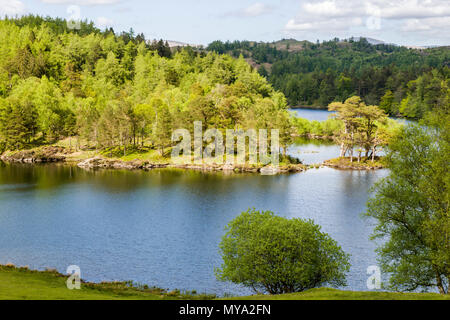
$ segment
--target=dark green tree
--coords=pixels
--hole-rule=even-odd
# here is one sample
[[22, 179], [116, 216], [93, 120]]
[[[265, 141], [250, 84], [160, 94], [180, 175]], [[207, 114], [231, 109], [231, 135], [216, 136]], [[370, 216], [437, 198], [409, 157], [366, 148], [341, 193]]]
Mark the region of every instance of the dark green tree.
[[276, 216], [271, 212], [261, 212], [253, 210], [245, 212], [230, 222], [220, 245], [223, 262], [222, 268], [216, 270], [217, 278], [223, 281], [229, 281], [251, 288], [256, 292], [267, 292], [271, 294], [277, 294], [297, 292], [326, 285], [345, 286], [345, 278], [350, 266], [349, 257], [334, 240], [321, 231], [319, 227], [312, 222], [299, 219], [290, 220]]

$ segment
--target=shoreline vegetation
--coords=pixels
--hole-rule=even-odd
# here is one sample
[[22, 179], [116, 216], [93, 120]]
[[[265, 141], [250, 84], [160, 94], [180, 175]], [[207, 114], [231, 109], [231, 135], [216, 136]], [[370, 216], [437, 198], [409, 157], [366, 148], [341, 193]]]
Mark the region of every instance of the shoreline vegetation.
[[274, 171], [272, 166], [255, 165], [209, 164], [178, 164], [172, 163], [170, 159], [160, 156], [158, 152], [154, 150], [145, 150], [141, 153], [137, 152], [133, 152], [124, 157], [112, 156], [115, 153], [110, 150], [100, 152], [93, 150], [87, 150], [77, 151], [74, 149], [65, 147], [58, 145], [39, 147], [27, 150], [15, 151], [7, 151], [0, 156], [1, 161], [9, 163], [19, 163], [32, 165], [36, 164], [51, 163], [62, 163], [76, 166], [86, 169], [114, 169], [137, 170], [147, 170], [169, 168], [203, 171], [207, 172], [220, 171], [234, 173], [259, 173], [270, 174], [295, 173], [304, 172], [312, 168], [318, 168], [322, 166], [338, 169], [347, 170], [376, 170], [386, 168], [382, 157], [377, 157], [373, 163], [371, 159], [362, 156], [359, 162], [356, 156], [353, 161], [350, 161], [350, 157], [330, 159], [318, 164], [306, 165], [296, 162], [290, 158], [286, 158], [280, 165], [278, 170]]
[[365, 157], [361, 157], [359, 160], [358, 157], [353, 157], [353, 161], [351, 157], [342, 157], [328, 160], [323, 163], [323, 165], [329, 167], [337, 169], [354, 170], [375, 170], [384, 169], [387, 167], [385, 163], [381, 157], [376, 157], [373, 162], [372, 159]]
[[213, 294], [199, 294], [195, 291], [167, 290], [140, 284], [136, 284], [130, 281], [122, 282], [112, 282], [92, 283], [82, 281], [80, 290], [70, 290], [65, 286], [69, 275], [64, 275], [55, 270], [37, 271], [31, 270], [27, 267], [17, 267], [11, 264], [0, 265], [0, 300], [16, 300], [20, 299], [37, 300], [85, 300], [89, 299], [98, 300], [212, 300], [216, 299], [237, 300], [449, 300], [450, 296], [431, 293], [404, 293], [382, 292], [376, 291], [372, 292], [346, 291], [328, 288], [311, 289], [300, 293], [277, 295], [259, 295], [234, 297], [228, 296], [220, 298]]
[[141, 150], [141, 152], [134, 152], [122, 157], [118, 156], [114, 150], [104, 150], [100, 152], [93, 150], [86, 150], [78, 151], [60, 146], [48, 146], [31, 149], [12, 152], [5, 152], [0, 158], [1, 161], [12, 163], [37, 164], [46, 163], [65, 163], [77, 166], [86, 169], [115, 169], [138, 170], [147, 170], [169, 168], [205, 171], [219, 171], [239, 173], [257, 173], [272, 174], [283, 173], [302, 172], [307, 170], [308, 167], [289, 157], [284, 157], [277, 170], [272, 165], [266, 166], [259, 164], [249, 164], [243, 165], [206, 163], [202, 164], [181, 164], [173, 163], [169, 157], [161, 156], [156, 150], [148, 149]]

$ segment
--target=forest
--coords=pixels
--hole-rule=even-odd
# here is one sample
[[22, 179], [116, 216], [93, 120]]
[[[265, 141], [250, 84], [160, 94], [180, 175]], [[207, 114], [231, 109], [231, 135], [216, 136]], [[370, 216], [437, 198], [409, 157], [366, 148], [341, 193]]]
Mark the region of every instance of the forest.
[[236, 57], [241, 55], [257, 67], [260, 73], [268, 78], [274, 88], [283, 92], [287, 98], [290, 106], [304, 106], [326, 108], [331, 102], [343, 102], [354, 95], [362, 97], [365, 103], [373, 105], [380, 105], [383, 110], [393, 116], [400, 116], [415, 119], [423, 118], [426, 113], [436, 107], [442, 107], [448, 98], [450, 75], [450, 47], [440, 47], [420, 50], [386, 44], [371, 45], [365, 38], [344, 40], [336, 39], [329, 41], [313, 43], [306, 41], [287, 40], [271, 43], [261, 43], [245, 41], [226, 42], [216, 41], [207, 46], [207, 50], [222, 53], [228, 53]]
[[0, 20], [0, 146], [0, 151], [22, 149], [44, 144], [66, 137], [79, 136], [92, 148], [97, 149], [116, 146], [150, 146], [164, 153], [171, 144], [171, 136], [174, 129], [185, 128], [193, 131], [193, 121], [202, 121], [205, 130], [209, 128], [225, 129], [274, 128], [280, 129], [280, 143], [284, 148], [290, 143], [292, 127], [286, 99], [283, 94], [274, 90], [267, 80], [246, 62], [244, 58], [235, 59], [230, 56], [211, 52], [197, 52], [190, 48], [172, 51], [164, 41], [147, 42], [143, 35], [135, 35], [132, 30], [116, 35], [113, 30], [100, 31], [88, 22], [83, 22], [80, 30], [67, 30], [64, 20], [31, 16]]
[[[431, 111], [449, 109], [449, 49], [445, 47], [419, 51], [391, 45], [371, 45], [365, 39], [344, 41], [337, 39], [317, 44], [292, 40], [269, 44], [245, 41], [225, 42], [215, 41], [206, 48], [170, 48], [166, 41], [146, 40], [144, 34], [137, 34], [132, 30], [115, 34], [113, 29], [99, 30], [91, 22], [83, 21], [78, 30], [69, 30], [66, 20], [29, 15], [18, 18], [0, 20], [0, 52], [3, 58], [0, 62], [0, 151], [25, 149], [52, 143], [64, 138], [77, 137], [77, 144], [84, 140], [84, 147], [98, 150], [120, 147], [124, 156], [130, 148], [154, 148], [164, 157], [172, 145], [172, 132], [182, 127], [193, 132], [193, 121], [202, 121], [204, 129], [280, 129], [280, 146], [284, 154], [296, 135], [330, 137], [342, 146], [341, 156], [352, 155], [355, 146], [359, 155], [374, 156], [377, 146], [385, 146], [392, 135], [392, 123], [385, 119], [385, 114], [420, 119]], [[349, 114], [359, 123], [368, 117], [369, 124], [349, 126], [345, 116], [322, 123], [311, 122], [291, 116], [288, 111], [290, 106], [303, 105], [328, 107], [332, 110], [347, 113], [340, 105], [352, 106], [356, 100], [357, 110]]]

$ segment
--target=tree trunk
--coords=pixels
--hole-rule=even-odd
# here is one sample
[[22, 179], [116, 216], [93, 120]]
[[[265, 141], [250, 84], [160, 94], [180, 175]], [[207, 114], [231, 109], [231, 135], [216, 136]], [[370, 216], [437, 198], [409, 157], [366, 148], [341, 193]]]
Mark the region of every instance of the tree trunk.
[[439, 289], [440, 294], [443, 295], [447, 294], [447, 292], [445, 290], [443, 282], [441, 276], [437, 271], [436, 274], [437, 285]]

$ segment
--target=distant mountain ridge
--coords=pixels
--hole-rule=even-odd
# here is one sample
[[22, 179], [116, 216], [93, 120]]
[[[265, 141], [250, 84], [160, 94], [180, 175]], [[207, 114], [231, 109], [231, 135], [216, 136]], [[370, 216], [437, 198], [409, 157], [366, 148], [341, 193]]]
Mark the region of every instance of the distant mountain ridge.
[[[283, 39], [276, 41], [271, 42], [255, 41], [247, 41], [253, 44], [264, 44], [271, 45], [278, 50], [286, 50], [291, 52], [296, 51], [300, 51], [306, 46], [315, 44], [313, 42], [306, 40], [299, 40], [291, 38], [289, 39]], [[425, 49], [443, 47], [447, 47], [444, 45], [432, 45], [428, 46], [408, 45], [401, 45], [394, 43], [389, 43], [382, 40], [377, 39], [369, 37], [357, 36], [359, 37], [351, 37], [347, 39], [342, 39], [338, 42], [346, 42], [353, 41], [357, 42], [364, 38], [368, 43], [372, 45], [391, 45], [399, 47], [405, 47], [409, 49], [414, 49], [421, 50]], [[171, 48], [183, 47], [187, 47], [200, 48], [204, 45], [197, 44], [193, 44], [180, 41], [170, 40], [166, 40]]]

